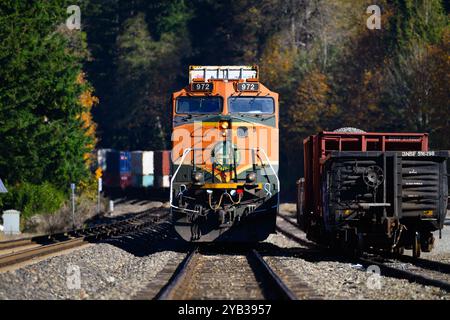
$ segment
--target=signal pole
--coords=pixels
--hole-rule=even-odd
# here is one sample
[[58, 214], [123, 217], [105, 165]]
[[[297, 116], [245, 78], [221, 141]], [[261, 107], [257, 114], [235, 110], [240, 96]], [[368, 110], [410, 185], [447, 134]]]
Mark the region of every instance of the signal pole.
[[101, 210], [100, 209], [100, 203], [102, 188], [102, 170], [99, 166], [99, 168], [97, 168], [95, 172], [98, 183], [98, 187], [97, 204], [97, 214], [99, 215]]
[[71, 193], [72, 207], [72, 228], [75, 229], [75, 184], [73, 183], [70, 184], [71, 189]]

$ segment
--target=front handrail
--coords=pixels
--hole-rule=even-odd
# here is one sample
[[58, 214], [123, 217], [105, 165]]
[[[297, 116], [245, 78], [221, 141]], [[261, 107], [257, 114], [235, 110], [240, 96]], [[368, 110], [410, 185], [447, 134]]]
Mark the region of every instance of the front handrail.
[[173, 208], [178, 209], [183, 211], [187, 211], [195, 213], [199, 213], [199, 211], [187, 209], [185, 208], [181, 208], [173, 204], [173, 183], [180, 169], [182, 164], [183, 164], [186, 157], [188, 153], [189, 153], [194, 149], [190, 148], [186, 148], [188, 149], [185, 149], [181, 158], [180, 163], [174, 174], [171, 179], [170, 186], [170, 206]]
[[[187, 155], [192, 151], [200, 148], [186, 148], [184, 151], [179, 164], [171, 179], [170, 188], [170, 207], [181, 210], [195, 213], [199, 213], [199, 211], [187, 209], [185, 208], [181, 208], [173, 204], [173, 183], [181, 167], [185, 160]], [[280, 182], [279, 178], [270, 161], [264, 149], [262, 148], [237, 148], [233, 150], [253, 150], [257, 153], [261, 152], [274, 175], [276, 180], [277, 186], [277, 194], [278, 202], [279, 204]], [[262, 159], [260, 157], [261, 161], [262, 163]]]

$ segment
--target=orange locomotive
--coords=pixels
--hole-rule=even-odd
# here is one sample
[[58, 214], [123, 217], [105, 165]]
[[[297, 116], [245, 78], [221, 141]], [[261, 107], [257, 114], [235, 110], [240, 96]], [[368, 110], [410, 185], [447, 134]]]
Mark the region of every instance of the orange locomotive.
[[218, 241], [249, 242], [265, 240], [270, 233], [275, 232], [276, 215], [278, 211], [280, 186], [278, 176], [278, 94], [271, 91], [259, 82], [258, 68], [254, 66], [191, 66], [189, 72], [189, 86], [173, 94], [172, 170], [170, 201], [175, 227], [180, 236], [189, 241]]

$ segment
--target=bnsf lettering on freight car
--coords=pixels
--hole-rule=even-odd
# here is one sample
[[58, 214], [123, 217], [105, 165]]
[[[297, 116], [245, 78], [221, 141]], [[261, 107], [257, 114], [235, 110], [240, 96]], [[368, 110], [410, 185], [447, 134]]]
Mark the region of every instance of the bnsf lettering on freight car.
[[433, 151], [404, 151], [403, 153], [402, 151], [402, 156], [405, 157], [409, 157], [420, 156], [424, 157], [425, 156], [435, 156], [435, 152]]
[[387, 140], [391, 142], [395, 142], [412, 141], [420, 141], [421, 139], [420, 137], [410, 136], [387, 136], [386, 139]]
[[418, 151], [417, 157], [418, 156], [435, 156], [435, 152], [433, 151]]

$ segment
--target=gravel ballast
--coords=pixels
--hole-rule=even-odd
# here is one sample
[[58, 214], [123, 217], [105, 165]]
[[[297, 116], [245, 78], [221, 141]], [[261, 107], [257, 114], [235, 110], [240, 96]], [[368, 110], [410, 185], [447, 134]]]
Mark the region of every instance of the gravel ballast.
[[[382, 275], [378, 278], [361, 266], [336, 260], [325, 255], [321, 258], [316, 259], [308, 258], [302, 258], [302, 254], [292, 254], [283, 256], [266, 256], [266, 260], [270, 263], [271, 259], [276, 259], [280, 262], [287, 268], [294, 270], [300, 279], [314, 289], [326, 299], [364, 299], [387, 300], [405, 299], [409, 300], [424, 299], [450, 299], [450, 293], [435, 287], [429, 286], [425, 286], [400, 279], [388, 277]], [[278, 233], [269, 237], [266, 241], [280, 248], [279, 250], [305, 247], [293, 241]], [[279, 218], [277, 222], [280, 227], [289, 227], [288, 223]], [[304, 234], [298, 230], [296, 234], [299, 238], [304, 238]], [[380, 288], [376, 284], [379, 279]]]
[[170, 260], [175, 259], [181, 261], [185, 255], [184, 250], [175, 242], [166, 235], [159, 242], [151, 241], [152, 237], [161, 236], [150, 229], [142, 232], [138, 236], [117, 238], [103, 243], [98, 243], [57, 256], [14, 270], [0, 273], [0, 299], [129, 299], [146, 286], [152, 279]]
[[[117, 237], [100, 243], [96, 243], [13, 270], [0, 273], [0, 299], [130, 299], [151, 284], [157, 274], [170, 262], [181, 262], [187, 251], [186, 245], [174, 236], [170, 223], [165, 222], [158, 225], [127, 236]], [[270, 250], [263, 255], [269, 264], [274, 261], [293, 271], [301, 281], [307, 284], [325, 299], [380, 299], [384, 300], [403, 299], [450, 299], [450, 294], [436, 287], [421, 285], [404, 280], [383, 276], [376, 278], [364, 268], [333, 257], [317, 254], [318, 250], [311, 247], [305, 238], [305, 234], [291, 224], [278, 217], [277, 224], [282, 228], [287, 228], [303, 241], [301, 245], [279, 233], [271, 235], [265, 242]], [[443, 233], [443, 240], [434, 257], [448, 263], [449, 254], [446, 250], [449, 238], [447, 233]], [[379, 289], [376, 285], [377, 279], [381, 285]]]
[[[326, 299], [370, 299], [383, 300], [406, 299], [450, 299], [450, 294], [437, 288], [427, 286], [427, 287], [404, 280], [381, 276], [379, 278], [381, 286], [380, 290], [375, 286], [368, 287], [373, 282], [368, 278], [372, 275], [360, 266], [347, 263], [332, 261], [321, 261], [313, 262], [305, 260], [300, 257], [276, 257], [286, 267], [290, 269], [295, 270], [300, 279], [314, 289]], [[280, 246], [292, 246], [286, 243], [293, 242], [281, 235], [276, 235], [269, 240], [274, 244]], [[274, 257], [269, 257], [267, 261]]]

